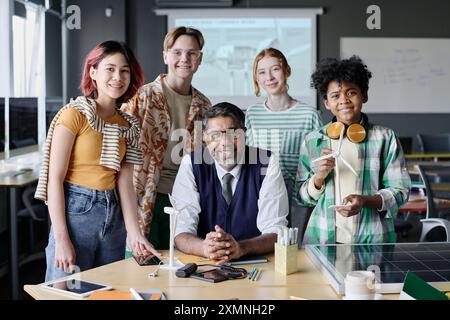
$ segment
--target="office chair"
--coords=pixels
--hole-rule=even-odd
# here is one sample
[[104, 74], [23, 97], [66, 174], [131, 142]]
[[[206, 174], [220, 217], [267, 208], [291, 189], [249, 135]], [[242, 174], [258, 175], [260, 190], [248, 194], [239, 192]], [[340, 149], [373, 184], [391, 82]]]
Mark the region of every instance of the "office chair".
[[426, 165], [418, 165], [419, 173], [425, 185], [427, 201], [427, 209], [426, 218], [420, 220], [422, 224], [422, 229], [420, 237], [420, 241], [442, 241], [442, 239], [435, 239], [438, 237], [445, 238], [445, 241], [450, 242], [450, 166], [446, 165], [428, 164]]
[[[30, 255], [34, 255], [40, 250], [40, 246], [35, 244], [35, 228], [34, 224], [36, 221], [41, 222], [47, 222], [48, 212], [47, 206], [44, 203], [34, 200], [34, 194], [36, 190], [35, 186], [30, 186], [25, 189], [22, 194], [22, 200], [25, 208], [18, 211], [17, 215], [19, 219], [27, 219], [29, 226], [29, 243], [28, 250]], [[33, 260], [40, 257], [39, 253], [35, 258], [27, 258], [27, 263], [29, 260]]]
[[395, 232], [403, 237], [405, 237], [407, 236], [407, 232], [413, 228], [413, 227], [412, 223], [408, 221], [401, 218], [395, 218], [394, 221], [394, 228]]
[[398, 138], [402, 148], [404, 154], [410, 154], [412, 153], [412, 149], [413, 139], [412, 137], [400, 137]]
[[417, 137], [421, 153], [450, 153], [450, 133], [443, 134], [433, 134], [431, 135], [417, 134]]

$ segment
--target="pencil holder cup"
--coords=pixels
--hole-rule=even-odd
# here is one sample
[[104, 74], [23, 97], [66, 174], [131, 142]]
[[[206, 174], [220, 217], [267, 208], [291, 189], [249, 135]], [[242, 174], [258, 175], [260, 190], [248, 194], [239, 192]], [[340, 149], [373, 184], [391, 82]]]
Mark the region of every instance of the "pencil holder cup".
[[297, 260], [298, 245], [294, 244], [286, 246], [275, 243], [275, 271], [284, 275], [292, 274], [298, 271]]

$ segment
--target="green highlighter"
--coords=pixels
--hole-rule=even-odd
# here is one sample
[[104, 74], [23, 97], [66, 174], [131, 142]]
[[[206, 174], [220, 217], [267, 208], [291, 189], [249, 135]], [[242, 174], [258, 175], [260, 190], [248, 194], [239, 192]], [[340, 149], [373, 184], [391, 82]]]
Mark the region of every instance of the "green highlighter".
[[400, 294], [400, 300], [448, 300], [448, 297], [442, 292], [432, 286], [419, 277], [413, 272], [409, 271], [406, 276], [403, 287], [402, 291]]

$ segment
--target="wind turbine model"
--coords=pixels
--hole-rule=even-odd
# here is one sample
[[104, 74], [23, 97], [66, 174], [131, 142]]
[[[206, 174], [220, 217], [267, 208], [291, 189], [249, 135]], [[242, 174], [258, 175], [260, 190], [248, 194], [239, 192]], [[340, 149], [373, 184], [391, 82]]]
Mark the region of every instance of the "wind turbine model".
[[169, 200], [172, 206], [173, 207], [164, 207], [164, 212], [170, 215], [170, 232], [169, 255], [169, 265], [161, 265], [161, 269], [177, 269], [183, 266], [183, 264], [180, 264], [179, 261], [176, 263], [174, 263], [174, 235], [176, 227], [178, 215], [184, 210], [188, 207], [192, 207], [192, 205], [188, 204], [180, 208], [179, 209], [174, 198], [168, 193]]
[[340, 180], [339, 167], [337, 163], [338, 159], [357, 177], [358, 175], [351, 165], [345, 159], [340, 152], [344, 134], [345, 128], [344, 124], [342, 127], [339, 138], [337, 149], [331, 153], [320, 157], [312, 161], [312, 163], [322, 160], [331, 158], [335, 158], [335, 179], [336, 177], [335, 184], [336, 191], [335, 200], [335, 205], [330, 206], [329, 208], [341, 208], [345, 207], [346, 208], [350, 206], [342, 206], [342, 197], [341, 193]]

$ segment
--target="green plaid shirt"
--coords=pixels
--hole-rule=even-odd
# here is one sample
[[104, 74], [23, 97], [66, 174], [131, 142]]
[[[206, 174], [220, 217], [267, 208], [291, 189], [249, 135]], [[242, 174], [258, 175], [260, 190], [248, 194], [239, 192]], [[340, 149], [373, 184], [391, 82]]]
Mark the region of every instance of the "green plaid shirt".
[[[401, 146], [393, 130], [376, 125], [368, 124], [368, 136], [364, 142], [357, 144], [358, 158], [361, 164], [356, 183], [357, 193], [363, 195], [373, 195], [380, 194], [384, 200], [385, 211], [380, 212], [376, 209], [363, 208], [359, 214], [355, 216], [354, 225], [355, 233], [352, 238], [352, 243], [381, 243], [396, 242], [393, 220], [397, 214], [399, 207], [407, 201], [411, 187], [411, 183], [404, 158]], [[323, 148], [331, 149], [331, 140], [326, 134], [328, 124], [317, 130], [312, 132], [306, 136], [301, 146], [299, 163], [295, 185], [296, 200], [302, 205], [315, 206], [307, 226], [304, 239], [304, 244], [319, 244], [336, 243], [335, 211], [327, 208], [335, 203], [335, 191], [333, 173], [329, 174], [325, 181], [325, 189], [318, 200], [312, 199], [307, 190], [308, 181], [317, 170], [317, 163], [311, 164], [311, 161], [319, 157]]]

